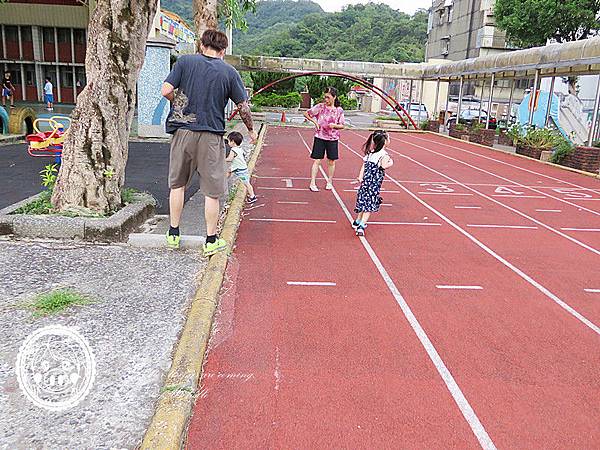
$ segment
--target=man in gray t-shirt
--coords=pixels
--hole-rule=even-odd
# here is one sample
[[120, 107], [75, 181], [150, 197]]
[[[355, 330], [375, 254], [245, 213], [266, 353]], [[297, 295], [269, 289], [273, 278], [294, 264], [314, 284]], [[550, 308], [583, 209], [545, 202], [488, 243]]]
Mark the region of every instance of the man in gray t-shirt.
[[205, 215], [207, 230], [207, 236], [203, 251], [208, 257], [226, 248], [226, 242], [215, 234], [219, 212], [219, 198], [225, 194], [227, 190], [224, 141], [223, 136], [225, 132], [225, 108], [228, 101], [232, 100], [237, 106], [241, 117], [249, 132], [253, 144], [258, 138], [254, 129], [246, 92], [240, 76], [234, 68], [223, 61], [223, 57], [228, 44], [227, 35], [216, 30], [206, 30], [201, 39], [201, 54], [181, 56], [162, 86], [162, 95], [171, 101], [171, 109], [167, 119], [166, 130], [173, 135], [171, 146], [169, 172], [170, 202], [170, 228], [167, 234], [167, 245], [172, 248], [178, 248], [180, 244], [179, 224], [184, 202], [185, 189], [195, 170], [200, 175], [200, 191], [205, 195]]

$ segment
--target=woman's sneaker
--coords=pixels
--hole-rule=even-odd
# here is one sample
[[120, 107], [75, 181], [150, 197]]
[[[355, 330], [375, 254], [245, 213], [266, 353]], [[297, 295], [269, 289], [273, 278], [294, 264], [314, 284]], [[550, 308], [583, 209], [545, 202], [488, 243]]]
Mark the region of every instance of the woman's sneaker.
[[352, 227], [355, 231], [359, 226], [360, 224], [361, 223], [355, 220], [352, 224]]
[[224, 239], [220, 238], [219, 238], [213, 243], [205, 243], [203, 246], [203, 252], [205, 257], [211, 256], [227, 248], [227, 243]]
[[361, 223], [356, 229], [356, 236], [365, 236], [365, 230], [367, 226], [368, 225], [364, 224]]
[[257, 201], [257, 197], [256, 195], [252, 197], [248, 197], [247, 200], [247, 204], [252, 204], [256, 202]]

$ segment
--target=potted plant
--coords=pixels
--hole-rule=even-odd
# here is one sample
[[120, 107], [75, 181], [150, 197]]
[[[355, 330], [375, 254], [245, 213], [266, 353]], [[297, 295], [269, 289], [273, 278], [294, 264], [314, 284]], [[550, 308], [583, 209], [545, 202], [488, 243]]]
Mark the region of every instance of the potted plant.
[[449, 132], [449, 136], [460, 139], [468, 140], [469, 138], [469, 134], [467, 130], [465, 125], [461, 123], [452, 123], [450, 126]]
[[426, 120], [427, 126], [426, 130], [429, 131], [439, 133], [441, 122], [438, 115], [436, 114], [430, 119]]
[[474, 122], [468, 130], [469, 138], [470, 141], [475, 143], [482, 144], [482, 131], [484, 128], [483, 124], [479, 122]]
[[526, 133], [517, 137], [516, 153], [536, 159], [550, 160], [554, 154], [558, 154], [557, 158], [561, 159], [572, 151], [573, 146], [559, 131], [546, 128], [528, 128]]
[[568, 147], [565, 145], [557, 148], [550, 161], [561, 165], [596, 174], [600, 171], [600, 142], [594, 142], [591, 147], [585, 146]]

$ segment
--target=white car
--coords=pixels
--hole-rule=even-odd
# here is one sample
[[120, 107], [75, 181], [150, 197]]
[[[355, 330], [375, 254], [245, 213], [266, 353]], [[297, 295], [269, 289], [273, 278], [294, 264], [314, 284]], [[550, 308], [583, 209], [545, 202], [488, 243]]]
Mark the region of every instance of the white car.
[[400, 105], [408, 112], [410, 116], [415, 122], [420, 123], [429, 119], [429, 115], [427, 109], [425, 105], [421, 103], [412, 103], [408, 104], [407, 102], [401, 102]]

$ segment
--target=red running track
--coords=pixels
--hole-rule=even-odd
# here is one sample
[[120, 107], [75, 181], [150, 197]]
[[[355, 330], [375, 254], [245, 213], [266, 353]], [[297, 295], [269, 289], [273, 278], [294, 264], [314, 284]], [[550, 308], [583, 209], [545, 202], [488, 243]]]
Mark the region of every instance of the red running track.
[[600, 448], [600, 183], [594, 179], [442, 137], [418, 134], [394, 134], [389, 149], [395, 161], [384, 184], [384, 204], [361, 240], [354, 235], [346, 213], [354, 208], [355, 186], [350, 183], [360, 168], [360, 147], [367, 133], [343, 132], [334, 192], [308, 190], [310, 129], [270, 128], [253, 181], [260, 201], [245, 211], [223, 295], [188, 438], [188, 448]]

